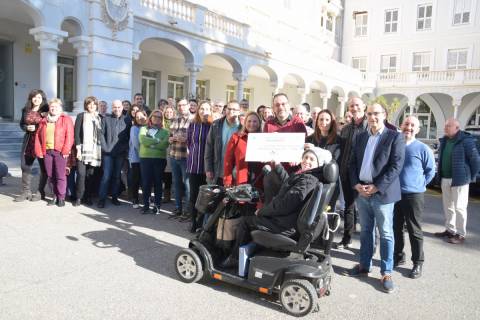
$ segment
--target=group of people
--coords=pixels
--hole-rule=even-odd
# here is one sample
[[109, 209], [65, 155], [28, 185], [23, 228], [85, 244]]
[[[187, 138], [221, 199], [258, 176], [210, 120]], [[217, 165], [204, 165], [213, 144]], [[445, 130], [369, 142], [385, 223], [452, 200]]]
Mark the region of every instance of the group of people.
[[[344, 229], [341, 241], [333, 245], [338, 249], [349, 248], [357, 215], [361, 226], [359, 264], [345, 273], [354, 277], [370, 273], [376, 243], [375, 225], [379, 228], [382, 286], [386, 292], [393, 292], [392, 268], [405, 263], [404, 242], [404, 226], [408, 230], [412, 251], [411, 279], [421, 277], [424, 258], [421, 226], [426, 186], [435, 175], [435, 160], [430, 148], [414, 138], [421, 128], [416, 116], [407, 116], [398, 130], [386, 121], [386, 109], [376, 102], [368, 106], [359, 98], [349, 99], [347, 114], [339, 122], [329, 109], [311, 108], [304, 104], [291, 108], [287, 95], [281, 92], [273, 97], [272, 106], [260, 105], [256, 111], [249, 111], [248, 101], [213, 102], [207, 101], [162, 99], [153, 110], [146, 106], [142, 94], [136, 94], [132, 102], [113, 100], [110, 114], [101, 109], [96, 97], [87, 97], [84, 102], [84, 111], [77, 116], [74, 124], [70, 117], [62, 112], [62, 102], [58, 99], [48, 100], [42, 90], [33, 90], [28, 97], [20, 125], [26, 131], [22, 152], [22, 192], [16, 201], [45, 199], [45, 186], [48, 180], [55, 196], [47, 204], [64, 206], [68, 189], [74, 206], [93, 204], [93, 196], [98, 195], [97, 207], [104, 208], [109, 194], [113, 205], [120, 205], [119, 197], [124, 188], [128, 191], [129, 202], [144, 214], [159, 214], [162, 203], [170, 201], [173, 185], [176, 209], [170, 214], [184, 221], [191, 221], [190, 232], [196, 232], [202, 222], [194, 205], [201, 186], [208, 183], [226, 186], [254, 183], [262, 188], [263, 163], [246, 162], [246, 152], [249, 133], [297, 132], [305, 134], [305, 150], [311, 150], [310, 158], [302, 159], [301, 164], [283, 163], [280, 171], [284, 177], [281, 181], [291, 183], [288, 174], [303, 173], [313, 165], [319, 166], [318, 150], [327, 151], [340, 167], [338, 186], [330, 202], [330, 210], [335, 210], [338, 198], [343, 199]], [[468, 133], [460, 130], [458, 121], [450, 118], [445, 125], [445, 135], [440, 144], [438, 172], [441, 177], [446, 230], [435, 235], [447, 238], [450, 243], [459, 244], [465, 242], [468, 195], [468, 185], [475, 177], [480, 168], [480, 157], [474, 141]], [[37, 193], [31, 192], [32, 166], [36, 158], [40, 163], [41, 173]], [[276, 202], [255, 213], [257, 217], [248, 223], [262, 219], [258, 217], [279, 215], [282, 210], [272, 209]], [[264, 188], [265, 199], [273, 199], [280, 194], [290, 192], [288, 188]], [[294, 228], [296, 219], [290, 217], [282, 229]], [[302, 179], [315, 180], [302, 174]], [[142, 191], [141, 202], [139, 196], [140, 187]]]

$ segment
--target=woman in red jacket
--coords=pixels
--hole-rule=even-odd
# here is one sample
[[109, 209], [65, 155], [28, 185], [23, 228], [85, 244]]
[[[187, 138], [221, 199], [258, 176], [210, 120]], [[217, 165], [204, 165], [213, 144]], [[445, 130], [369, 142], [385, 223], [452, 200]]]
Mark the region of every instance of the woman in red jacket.
[[[243, 184], [250, 183], [255, 180], [261, 172], [262, 164], [254, 162], [247, 163], [245, 160], [248, 137], [248, 133], [256, 133], [261, 132], [261, 121], [260, 117], [256, 112], [250, 111], [245, 115], [244, 125], [239, 132], [234, 133], [227, 144], [224, 160], [224, 178], [223, 182], [226, 187]], [[257, 181], [256, 186], [262, 187], [261, 181]]]
[[62, 100], [55, 98], [49, 101], [49, 110], [47, 116], [39, 123], [39, 127], [36, 133], [35, 144], [35, 153], [38, 158], [44, 159], [45, 169], [55, 197], [47, 205], [52, 205], [56, 204], [60, 207], [65, 206], [65, 197], [67, 181], [66, 180], [66, 167], [67, 159], [71, 151], [74, 139], [74, 134], [73, 123], [70, 117], [63, 113], [63, 109]]

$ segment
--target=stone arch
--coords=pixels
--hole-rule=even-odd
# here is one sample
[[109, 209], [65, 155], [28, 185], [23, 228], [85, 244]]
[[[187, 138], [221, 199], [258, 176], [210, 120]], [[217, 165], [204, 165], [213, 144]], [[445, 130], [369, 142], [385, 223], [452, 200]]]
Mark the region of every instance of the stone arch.
[[183, 44], [179, 42], [170, 39], [157, 37], [150, 37], [152, 38], [147, 38], [143, 39], [141, 43], [139, 43], [138, 48], [135, 49], [140, 52], [140, 47], [143, 42], [150, 40], [155, 40], [159, 41], [164, 42], [171, 45], [177, 49], [181, 52], [184, 58], [186, 63], [194, 63], [194, 56], [191, 50]]
[[262, 69], [268, 74], [269, 78], [271, 84], [276, 86], [278, 83], [278, 77], [277, 73], [274, 69], [267, 65], [258, 63], [256, 63], [248, 66], [247, 72], [249, 72], [252, 67], [258, 67]]
[[289, 72], [290, 73], [286, 73], [283, 79], [282, 78], [284, 84], [288, 78], [289, 77], [294, 78], [297, 83], [297, 88], [305, 88], [305, 80], [299, 75], [295, 73]]
[[320, 90], [320, 92], [324, 93], [328, 93], [330, 90], [329, 86], [323, 81], [321, 80], [313, 80], [310, 84], [310, 88], [312, 89], [316, 89]]
[[[83, 25], [79, 19], [75, 17], [70, 16], [66, 16], [63, 20], [61, 24], [61, 29], [64, 30], [67, 28], [69, 33], [69, 36], [80, 36], [85, 35], [85, 30]], [[68, 24], [68, 26], [65, 25]]]
[[206, 52], [205, 56], [211, 55], [220, 57], [227, 61], [231, 66], [233, 70], [233, 73], [238, 74], [242, 74], [243, 70], [241, 63], [234, 57], [233, 56], [223, 52], [212, 51], [214, 52]]
[[[32, 1], [5, 1], [2, 4], [2, 11], [11, 10], [21, 10], [22, 12], [26, 12], [33, 22], [34, 27], [39, 27], [45, 25], [45, 18], [42, 12], [40, 7], [39, 9], [36, 4]], [[38, 6], [42, 6], [39, 3]]]
[[[478, 93], [474, 93], [478, 95], [474, 97], [463, 109], [458, 117], [458, 120], [460, 123], [461, 128], [465, 128], [465, 127], [471, 116], [477, 109], [480, 105], [480, 92]], [[468, 95], [465, 95], [462, 99], [466, 97]]]
[[360, 94], [358, 92], [354, 90], [350, 90], [349, 92], [348, 90], [347, 97], [349, 99], [355, 97], [359, 97], [361, 98]]
[[345, 91], [342, 87], [338, 86], [334, 86], [331, 90], [332, 92], [336, 92], [338, 95], [338, 97], [345, 97]]

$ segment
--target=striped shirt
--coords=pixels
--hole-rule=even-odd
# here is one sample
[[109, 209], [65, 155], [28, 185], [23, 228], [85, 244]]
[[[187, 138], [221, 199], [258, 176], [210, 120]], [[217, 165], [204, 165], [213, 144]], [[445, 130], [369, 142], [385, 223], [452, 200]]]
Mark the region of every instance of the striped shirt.
[[188, 128], [187, 135], [188, 156], [187, 163], [187, 167], [186, 171], [189, 173], [199, 174], [203, 174], [205, 172], [204, 163], [204, 159], [206, 142], [208, 133], [211, 125], [206, 123], [198, 123], [192, 122]]
[[[171, 121], [170, 130], [170, 137], [182, 137], [187, 138], [187, 132], [191, 119], [190, 117], [186, 118], [180, 117]], [[178, 160], [182, 160], [187, 158], [188, 156], [187, 141], [183, 142], [175, 141], [170, 144], [170, 152], [169, 156], [174, 159]]]

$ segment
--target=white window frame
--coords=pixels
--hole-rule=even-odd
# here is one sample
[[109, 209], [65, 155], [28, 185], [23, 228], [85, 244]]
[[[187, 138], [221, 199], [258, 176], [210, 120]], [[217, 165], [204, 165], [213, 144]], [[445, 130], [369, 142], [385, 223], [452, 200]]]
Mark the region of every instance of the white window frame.
[[[417, 6], [416, 21], [416, 30], [419, 31], [425, 31], [432, 30], [433, 22], [433, 4], [431, 3], [423, 3], [425, 4], [420, 4]], [[430, 7], [431, 16], [427, 16], [428, 7]], [[420, 9], [423, 8], [423, 16], [420, 16]], [[419, 22], [422, 22], [422, 28], [419, 28]], [[429, 24], [429, 27], [426, 27], [427, 24]]]
[[[457, 49], [449, 49], [447, 52], [447, 69], [450, 70], [462, 70], [467, 69], [468, 63], [468, 59], [469, 49], [467, 48], [459, 48]], [[465, 57], [465, 61], [464, 63], [460, 63], [460, 58], [462, 53], [464, 53]], [[451, 55], [455, 55], [455, 63], [453, 64], [450, 63], [451, 58], [450, 60]]]
[[208, 80], [196, 80], [196, 98], [200, 100], [206, 100], [206, 99], [208, 96]]
[[366, 72], [367, 66], [367, 57], [365, 56], [358, 56], [356, 57], [352, 57], [352, 68], [356, 69], [362, 72]]
[[[157, 97], [157, 77], [145, 75], [144, 73], [146, 72], [151, 73], [156, 73], [152, 71], [148, 71], [144, 70], [142, 73], [141, 81], [142, 87], [142, 95], [144, 96], [145, 100], [145, 104], [153, 109], [156, 105]], [[150, 96], [150, 82], [153, 82], [154, 84], [155, 91], [153, 99], [155, 101], [151, 101]], [[143, 89], [143, 81], [146, 80], [145, 91]]]
[[[75, 99], [80, 100], [86, 97], [76, 97], [76, 61], [74, 57], [59, 55], [57, 59], [57, 72], [58, 76], [57, 81], [57, 95], [62, 101], [64, 105], [64, 110], [72, 109], [73, 111]], [[72, 72], [72, 105], [68, 105], [64, 95], [65, 81], [65, 69], [70, 69]], [[59, 62], [61, 58], [71, 60], [72, 63], [63, 63]]]
[[236, 86], [234, 85], [227, 85], [226, 88], [225, 92], [226, 94], [226, 101], [227, 103], [232, 100], [235, 100], [236, 98]]
[[[421, 52], [413, 52], [412, 57], [412, 71], [415, 72], [423, 72], [430, 71], [431, 69], [431, 62], [432, 52], [430, 51], [423, 51]], [[415, 60], [416, 56], [420, 56], [420, 62], [419, 64], [415, 64]]]
[[[452, 25], [456, 26], [461, 25], [465, 25], [470, 24], [471, 19], [472, 15], [473, 1], [471, 0], [455, 0], [454, 3], [453, 13], [452, 20]], [[455, 21], [458, 16], [458, 22]], [[464, 21], [465, 19], [466, 17], [466, 21]]]
[[253, 101], [254, 88], [244, 88], [243, 91], [242, 98], [247, 100], [249, 101]]
[[[385, 10], [384, 17], [384, 33], [389, 34], [393, 34], [398, 33], [399, 15], [399, 10], [400, 9], [397, 8], [393, 9], [389, 9]], [[390, 13], [390, 20], [387, 20], [387, 13]], [[396, 20], [393, 19], [394, 13], [395, 11], [396, 13]], [[395, 26], [395, 31], [391, 31], [393, 30], [393, 26]], [[387, 29], [387, 25], [388, 27], [388, 32]]]
[[[173, 84], [173, 95], [168, 94], [168, 96], [173, 98], [176, 99], [180, 99], [185, 97], [186, 89], [185, 81], [185, 76], [181, 75], [168, 75], [167, 78], [167, 92], [169, 91], [168, 88], [170, 84]], [[177, 88], [177, 86], [179, 86], [181, 85], [183, 89], [182, 91], [183, 91], [182, 95], [178, 96], [176, 96]], [[179, 77], [184, 79], [183, 81], [170, 80], [170, 77]]]
[[[398, 72], [398, 68], [399, 68], [398, 64], [399, 60], [399, 55], [395, 54], [390, 54], [386, 55], [381, 55], [380, 62], [380, 73], [393, 73]], [[393, 66], [391, 65], [392, 61], [392, 58], [395, 58], [395, 65]], [[386, 66], [385, 67], [384, 63], [388, 58], [388, 65]]]
[[[475, 128], [480, 128], [480, 105], [471, 115], [467, 123], [466, 128], [467, 129]], [[472, 121], [472, 117], [473, 119], [473, 124]]]
[[356, 13], [354, 16], [354, 36], [357, 37], [364, 37], [368, 35], [368, 12], [365, 12], [361, 13]]

